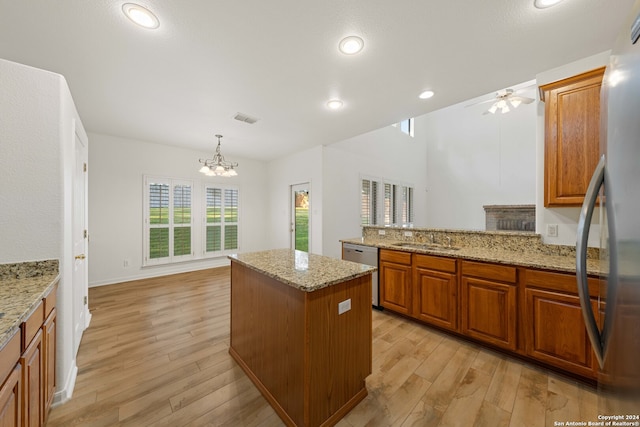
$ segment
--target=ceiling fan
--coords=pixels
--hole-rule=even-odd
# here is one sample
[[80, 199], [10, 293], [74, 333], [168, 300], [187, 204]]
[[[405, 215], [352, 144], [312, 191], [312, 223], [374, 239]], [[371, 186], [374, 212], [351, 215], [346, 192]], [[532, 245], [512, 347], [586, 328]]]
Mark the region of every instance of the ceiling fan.
[[529, 104], [533, 102], [533, 98], [518, 95], [513, 89], [508, 88], [503, 90], [498, 91], [493, 99], [488, 100], [469, 105], [470, 106], [488, 103], [492, 102], [493, 103], [491, 107], [483, 113], [483, 115], [490, 114], [495, 114], [499, 109], [502, 114], [504, 114], [512, 110], [510, 108], [516, 108], [522, 104]]

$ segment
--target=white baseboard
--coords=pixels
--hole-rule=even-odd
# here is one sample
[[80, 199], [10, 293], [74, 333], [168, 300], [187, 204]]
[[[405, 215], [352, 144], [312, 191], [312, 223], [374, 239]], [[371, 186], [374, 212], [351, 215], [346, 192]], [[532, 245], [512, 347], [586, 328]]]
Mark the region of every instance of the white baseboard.
[[52, 404], [52, 407], [55, 407], [64, 403], [71, 399], [75, 385], [78, 369], [75, 358], [73, 361], [72, 368], [65, 382], [63, 387], [55, 392]]
[[90, 282], [88, 287], [95, 287], [151, 278], [175, 274], [221, 267], [230, 265], [230, 261], [225, 257], [223, 258], [218, 258], [206, 259], [207, 263], [179, 263], [172, 265], [167, 265], [147, 267], [142, 268], [136, 273], [132, 275]]

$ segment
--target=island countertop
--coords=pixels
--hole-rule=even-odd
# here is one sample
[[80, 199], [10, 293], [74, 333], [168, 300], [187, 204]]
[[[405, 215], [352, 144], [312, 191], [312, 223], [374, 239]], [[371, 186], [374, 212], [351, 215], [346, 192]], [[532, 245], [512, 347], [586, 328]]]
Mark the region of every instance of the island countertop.
[[16, 264], [8, 264], [0, 265], [0, 347], [1, 349], [20, 327], [21, 323], [26, 319], [42, 300], [45, 295], [59, 282], [59, 275], [57, 271], [57, 260], [53, 262], [31, 262]]
[[377, 271], [375, 267], [295, 250], [285, 249], [274, 249], [265, 251], [230, 255], [229, 258], [265, 275], [305, 292], [310, 292], [369, 274]]

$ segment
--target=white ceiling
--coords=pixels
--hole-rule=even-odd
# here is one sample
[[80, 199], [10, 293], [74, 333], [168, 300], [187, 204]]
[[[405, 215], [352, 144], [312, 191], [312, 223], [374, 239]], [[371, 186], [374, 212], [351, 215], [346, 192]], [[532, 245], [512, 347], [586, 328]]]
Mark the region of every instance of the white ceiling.
[[[89, 131], [213, 152], [216, 132], [223, 135], [223, 153], [229, 158], [234, 156], [268, 160], [320, 144], [328, 144], [535, 78], [536, 74], [609, 49], [634, 0], [570, 0], [548, 9], [535, 9], [531, 0], [240, 0], [138, 1], [158, 15], [161, 24], [158, 30], [146, 30], [132, 24], [121, 12], [122, 0], [0, 0], [0, 58], [60, 73], [67, 79], [84, 126]], [[338, 42], [347, 35], [359, 35], [366, 41], [362, 53], [348, 57], [337, 51]], [[329, 111], [324, 103], [335, 96], [345, 101], [342, 111]], [[239, 112], [260, 119], [253, 126], [232, 119]], [[433, 89], [437, 95], [428, 101], [416, 98], [423, 89]]]

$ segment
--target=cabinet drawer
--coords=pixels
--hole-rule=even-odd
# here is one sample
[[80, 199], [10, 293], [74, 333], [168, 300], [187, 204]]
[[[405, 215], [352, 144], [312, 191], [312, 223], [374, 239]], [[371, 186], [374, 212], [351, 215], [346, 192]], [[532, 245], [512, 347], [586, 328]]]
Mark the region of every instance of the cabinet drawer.
[[379, 253], [380, 261], [386, 261], [411, 266], [411, 253], [407, 252], [390, 250], [381, 249]]
[[46, 296], [45, 295], [44, 302], [44, 318], [47, 318], [55, 307], [57, 302], [57, 291], [58, 287], [56, 284]]
[[37, 307], [27, 319], [21, 326], [22, 338], [22, 353], [25, 350], [31, 341], [35, 336], [42, 326], [44, 319], [44, 305], [41, 300]]
[[451, 273], [456, 273], [456, 261], [455, 259], [426, 255], [416, 254], [414, 260], [414, 264], [416, 267], [423, 268]]
[[496, 280], [509, 283], [515, 283], [517, 279], [516, 269], [515, 267], [500, 265], [466, 261], [462, 261], [462, 275], [467, 276], [472, 276], [492, 280]]
[[[525, 273], [525, 285], [528, 287], [535, 287], [574, 294], [578, 292], [577, 288], [576, 275], [550, 272], [546, 271], [532, 270], [528, 269]], [[599, 296], [599, 280], [595, 278], [589, 278], [588, 281], [590, 296], [595, 297]]]
[[20, 342], [20, 333], [15, 333], [0, 351], [0, 385], [1, 385], [18, 362], [21, 353]]

